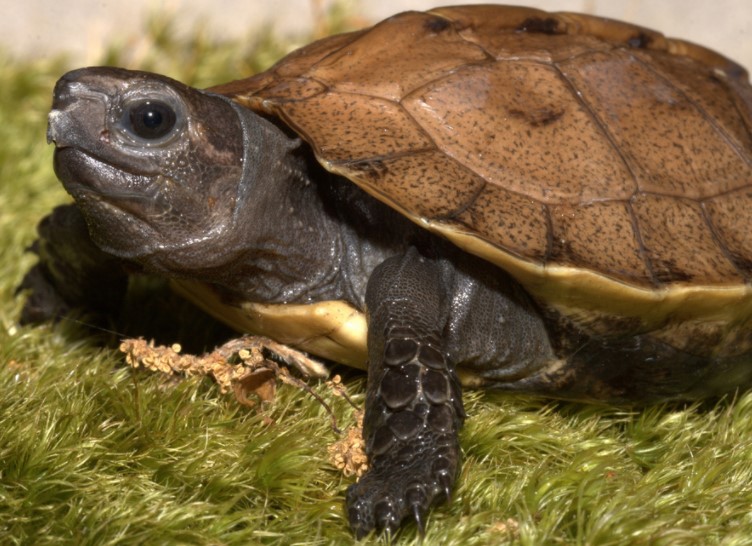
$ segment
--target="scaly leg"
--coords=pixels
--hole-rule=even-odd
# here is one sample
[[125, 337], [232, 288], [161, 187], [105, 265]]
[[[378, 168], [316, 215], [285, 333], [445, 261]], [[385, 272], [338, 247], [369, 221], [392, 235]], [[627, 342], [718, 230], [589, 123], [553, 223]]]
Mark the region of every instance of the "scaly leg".
[[375, 528], [394, 534], [405, 517], [413, 516], [422, 533], [425, 513], [434, 502], [450, 498], [459, 463], [458, 431], [464, 420], [461, 392], [452, 363], [446, 358], [442, 338], [446, 317], [439, 288], [441, 272], [439, 266], [411, 249], [403, 256], [387, 260], [376, 269], [369, 281], [366, 298], [369, 315], [369, 373], [364, 428], [370, 470], [347, 491], [348, 516], [354, 533], [359, 539]]

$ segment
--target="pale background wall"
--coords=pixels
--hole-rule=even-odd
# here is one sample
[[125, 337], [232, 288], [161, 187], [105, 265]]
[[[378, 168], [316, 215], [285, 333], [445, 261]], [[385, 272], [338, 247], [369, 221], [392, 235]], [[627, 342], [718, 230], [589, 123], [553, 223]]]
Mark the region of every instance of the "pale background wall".
[[[160, 10], [175, 13], [181, 29], [188, 31], [197, 20], [207, 24], [210, 30], [220, 35], [245, 36], [255, 28], [271, 25], [286, 33], [300, 33], [310, 29], [316, 7], [326, 7], [332, 0], [22, 0], [0, 0], [0, 46], [16, 56], [39, 57], [62, 51], [69, 53], [74, 64], [86, 64], [99, 59], [105, 45], [114, 40], [136, 40], [144, 19], [151, 11]], [[574, 10], [627, 20], [660, 30], [670, 36], [681, 37], [712, 47], [752, 69], [752, 0], [530, 0], [519, 3], [550, 10]], [[442, 4], [473, 3], [460, 0], [346, 0], [367, 20], [376, 21], [398, 11], [409, 9], [423, 9]]]

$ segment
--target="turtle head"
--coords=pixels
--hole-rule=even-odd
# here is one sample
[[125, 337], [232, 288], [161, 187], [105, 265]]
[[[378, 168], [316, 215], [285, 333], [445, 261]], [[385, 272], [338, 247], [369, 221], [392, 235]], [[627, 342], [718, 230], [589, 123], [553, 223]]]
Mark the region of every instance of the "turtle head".
[[247, 131], [240, 107], [223, 97], [193, 89], [164, 76], [107, 67], [77, 69], [66, 74], [57, 82], [48, 127], [48, 141], [55, 143], [55, 172], [67, 190], [74, 198], [86, 219], [92, 239], [105, 251], [121, 257], [140, 261], [157, 269], [165, 269], [164, 260], [182, 261], [178, 269], [190, 269], [193, 263], [205, 267], [233, 252], [238, 208], [247, 189], [242, 187], [246, 170]]

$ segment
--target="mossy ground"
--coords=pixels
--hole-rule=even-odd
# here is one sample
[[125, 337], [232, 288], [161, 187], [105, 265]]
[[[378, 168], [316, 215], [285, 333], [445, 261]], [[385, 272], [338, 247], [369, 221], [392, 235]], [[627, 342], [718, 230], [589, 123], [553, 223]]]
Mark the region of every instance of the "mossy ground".
[[[206, 379], [169, 384], [161, 377], [124, 368], [122, 355], [113, 348], [114, 334], [93, 334], [75, 321], [36, 327], [16, 326], [22, 301], [13, 291], [35, 259], [24, 251], [34, 238], [34, 225], [52, 206], [69, 200], [51, 172], [51, 149], [45, 143], [45, 122], [53, 83], [70, 66], [62, 59], [18, 63], [0, 53], [0, 544], [344, 544], [352, 542], [343, 515], [343, 492], [349, 481], [327, 463], [326, 445], [336, 439], [323, 408], [310, 397], [290, 387], [280, 387], [275, 403], [263, 413], [239, 406], [231, 395], [223, 395]], [[453, 504], [432, 511], [424, 544], [752, 544], [752, 394], [694, 405], [666, 405], [633, 411], [473, 392], [465, 398], [469, 418], [461, 437], [465, 458]], [[144, 32], [145, 47], [115, 47], [103, 62], [159, 71], [200, 87], [263, 69], [290, 47], [268, 36], [241, 44], [217, 44], [199, 33], [192, 39], [176, 39], [168, 26], [155, 22]], [[188, 337], [207, 343], [222, 333], [186, 310], [178, 324], [164, 306], [176, 304], [169, 296], [148, 293], [130, 305], [135, 331], [170, 322], [165, 341]], [[333, 406], [342, 423], [353, 418], [347, 405], [322, 386], [313, 386]], [[347, 382], [357, 401], [363, 402], [363, 379], [353, 375]], [[402, 543], [418, 542], [414, 526], [399, 536]], [[147, 305], [150, 325], [138, 321]], [[125, 51], [149, 52], [137, 58]]]

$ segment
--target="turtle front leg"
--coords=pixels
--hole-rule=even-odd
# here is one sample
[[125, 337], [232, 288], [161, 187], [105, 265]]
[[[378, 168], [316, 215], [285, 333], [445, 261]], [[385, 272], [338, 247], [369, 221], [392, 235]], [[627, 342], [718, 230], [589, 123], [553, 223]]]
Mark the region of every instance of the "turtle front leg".
[[30, 249], [39, 256], [39, 261], [25, 276], [16, 291], [29, 291], [20, 319], [21, 324], [39, 323], [64, 317], [76, 309], [104, 316], [112, 315], [120, 308], [127, 286], [127, 276], [121, 260], [105, 253], [97, 247], [91, 239], [83, 217], [75, 205], [62, 205], [41, 220], [37, 228], [39, 237]]
[[439, 266], [412, 249], [404, 256], [386, 260], [372, 274], [367, 288], [366, 303], [369, 313], [369, 372], [364, 424], [364, 434], [370, 470], [347, 491], [347, 507], [350, 526], [359, 539], [375, 529], [395, 534], [404, 518], [413, 516], [422, 533], [424, 514], [433, 503], [450, 497], [459, 464], [458, 432], [464, 419], [461, 391], [452, 363], [447, 359], [442, 338], [445, 321], [440, 291], [441, 272]]

